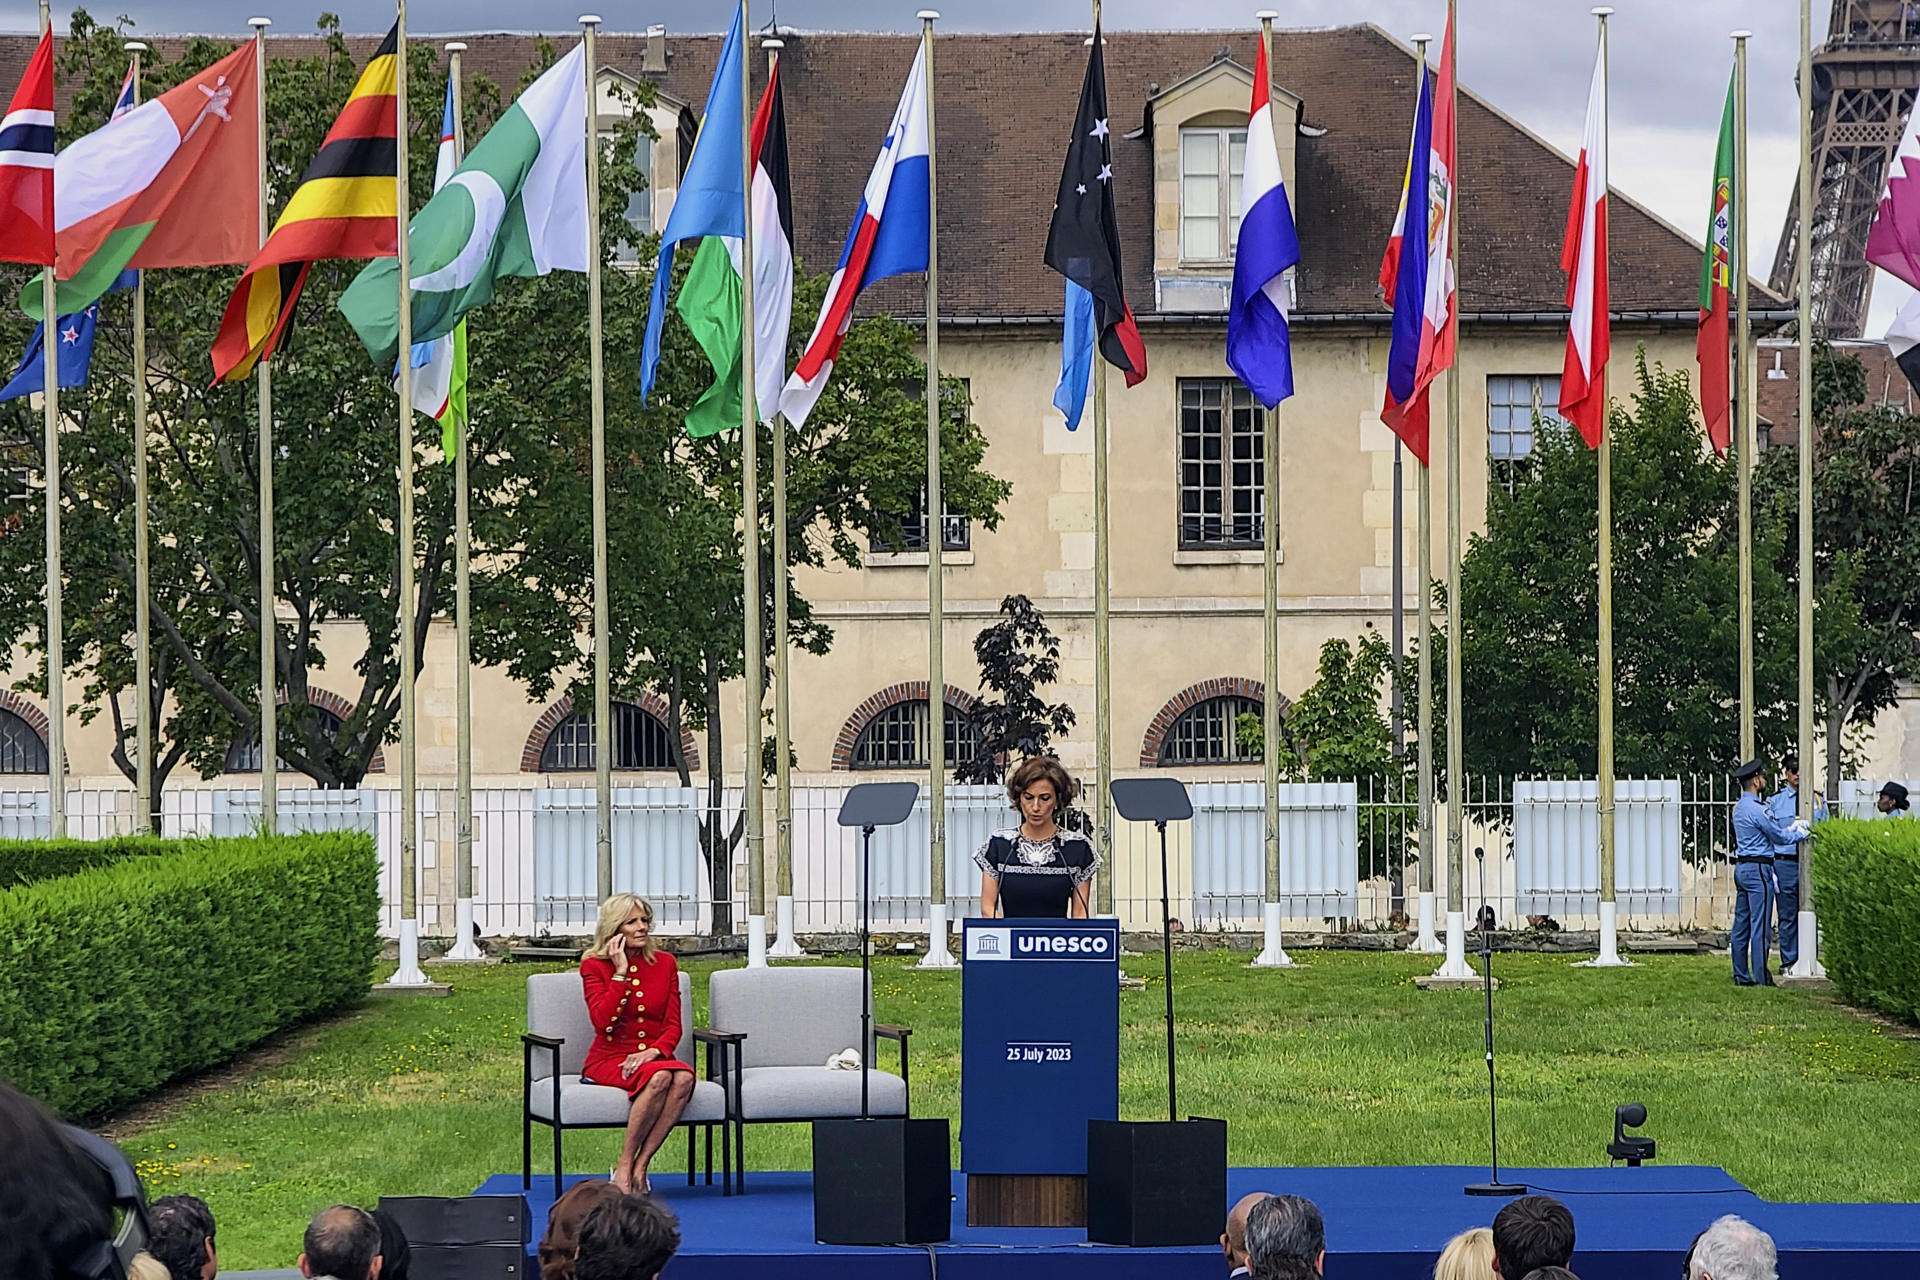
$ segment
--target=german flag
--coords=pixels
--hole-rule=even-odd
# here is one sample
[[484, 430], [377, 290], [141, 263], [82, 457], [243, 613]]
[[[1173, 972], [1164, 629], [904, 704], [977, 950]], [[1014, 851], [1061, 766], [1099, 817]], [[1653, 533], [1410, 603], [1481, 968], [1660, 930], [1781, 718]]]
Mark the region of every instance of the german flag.
[[307, 274], [316, 260], [384, 258], [397, 254], [396, 205], [396, 82], [398, 31], [396, 23], [363, 70], [348, 99], [265, 242], [247, 268], [227, 306], [211, 352], [216, 382], [244, 380], [260, 360], [271, 358], [291, 324]]

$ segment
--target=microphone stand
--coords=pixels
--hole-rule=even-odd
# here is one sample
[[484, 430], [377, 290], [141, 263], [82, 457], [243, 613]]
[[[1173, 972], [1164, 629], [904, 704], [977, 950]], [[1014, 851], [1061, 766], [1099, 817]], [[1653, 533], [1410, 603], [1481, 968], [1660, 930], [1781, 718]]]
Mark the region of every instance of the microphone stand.
[[1484, 1002], [1484, 1047], [1489, 1087], [1490, 1178], [1487, 1182], [1470, 1184], [1463, 1188], [1465, 1195], [1484, 1197], [1514, 1197], [1526, 1193], [1525, 1185], [1501, 1181], [1498, 1161], [1497, 1102], [1493, 1005], [1491, 922], [1487, 908], [1485, 885], [1484, 847], [1475, 847], [1474, 854], [1478, 867], [1481, 900], [1480, 923]]
[[869, 913], [872, 836], [876, 828], [870, 824], [862, 827], [861, 924], [860, 928], [863, 990], [862, 997], [860, 1062], [861, 1076], [861, 1120], [870, 1119], [869, 1092], [870, 1059], [874, 1048], [870, 967], [870, 926]]
[[1165, 998], [1165, 1024], [1167, 1047], [1167, 1061], [1169, 1122], [1178, 1120], [1176, 1100], [1176, 1065], [1174, 996], [1171, 960], [1171, 939], [1168, 879], [1167, 824], [1165, 818], [1154, 822], [1159, 835], [1162, 881], [1163, 955]]

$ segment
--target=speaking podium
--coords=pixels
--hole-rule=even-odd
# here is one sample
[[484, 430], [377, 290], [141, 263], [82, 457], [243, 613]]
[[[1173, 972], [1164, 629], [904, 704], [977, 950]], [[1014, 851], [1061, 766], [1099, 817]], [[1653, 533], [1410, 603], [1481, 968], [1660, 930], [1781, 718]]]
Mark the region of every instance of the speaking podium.
[[961, 1158], [967, 1177], [968, 1225], [1084, 1227], [1087, 1222], [1088, 1122], [1118, 1117], [1119, 926], [1116, 919], [975, 919], [963, 924]]

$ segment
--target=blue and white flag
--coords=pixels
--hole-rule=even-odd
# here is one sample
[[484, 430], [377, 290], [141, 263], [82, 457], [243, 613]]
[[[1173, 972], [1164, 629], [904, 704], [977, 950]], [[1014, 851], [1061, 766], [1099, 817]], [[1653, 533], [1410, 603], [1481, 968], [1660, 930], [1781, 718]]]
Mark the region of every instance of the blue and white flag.
[[[83, 386], [87, 380], [94, 339], [99, 304], [97, 300], [78, 314], [60, 317], [58, 326], [57, 371], [58, 384], [62, 389]], [[0, 391], [0, 403], [44, 391], [43, 325], [36, 325], [28, 342], [26, 351], [8, 383]]]
[[1293, 394], [1286, 272], [1300, 263], [1300, 248], [1274, 139], [1266, 52], [1263, 44], [1257, 60], [1243, 176], [1243, 214], [1236, 251], [1227, 333], [1227, 364], [1259, 401], [1270, 409]]
[[1065, 286], [1065, 313], [1062, 340], [1062, 363], [1060, 377], [1051, 403], [1062, 412], [1068, 430], [1076, 429], [1083, 412], [1088, 390], [1095, 341], [1094, 300], [1092, 294], [1070, 279]]

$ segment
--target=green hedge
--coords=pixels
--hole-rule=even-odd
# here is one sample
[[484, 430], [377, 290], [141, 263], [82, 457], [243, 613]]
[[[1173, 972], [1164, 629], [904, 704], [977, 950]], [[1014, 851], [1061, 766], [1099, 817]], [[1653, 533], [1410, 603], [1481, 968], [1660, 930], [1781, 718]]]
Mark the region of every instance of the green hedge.
[[[377, 861], [371, 837], [361, 833], [325, 833], [247, 839], [127, 842], [118, 861], [0, 891], [0, 1075], [68, 1116], [86, 1116], [140, 1097], [174, 1077], [212, 1066], [305, 1017], [351, 1002], [367, 991], [377, 948]], [[138, 850], [166, 856], [127, 857]]]
[[1838, 820], [1821, 824], [1816, 830], [1812, 868], [1822, 959], [1832, 980], [1847, 999], [1908, 1021], [1920, 1021], [1920, 951], [1914, 947], [1913, 933], [1920, 916], [1920, 820]]
[[148, 856], [175, 851], [181, 842], [144, 837], [125, 837], [94, 841], [0, 841], [0, 889], [73, 873], [94, 867], [110, 865], [134, 856]]

